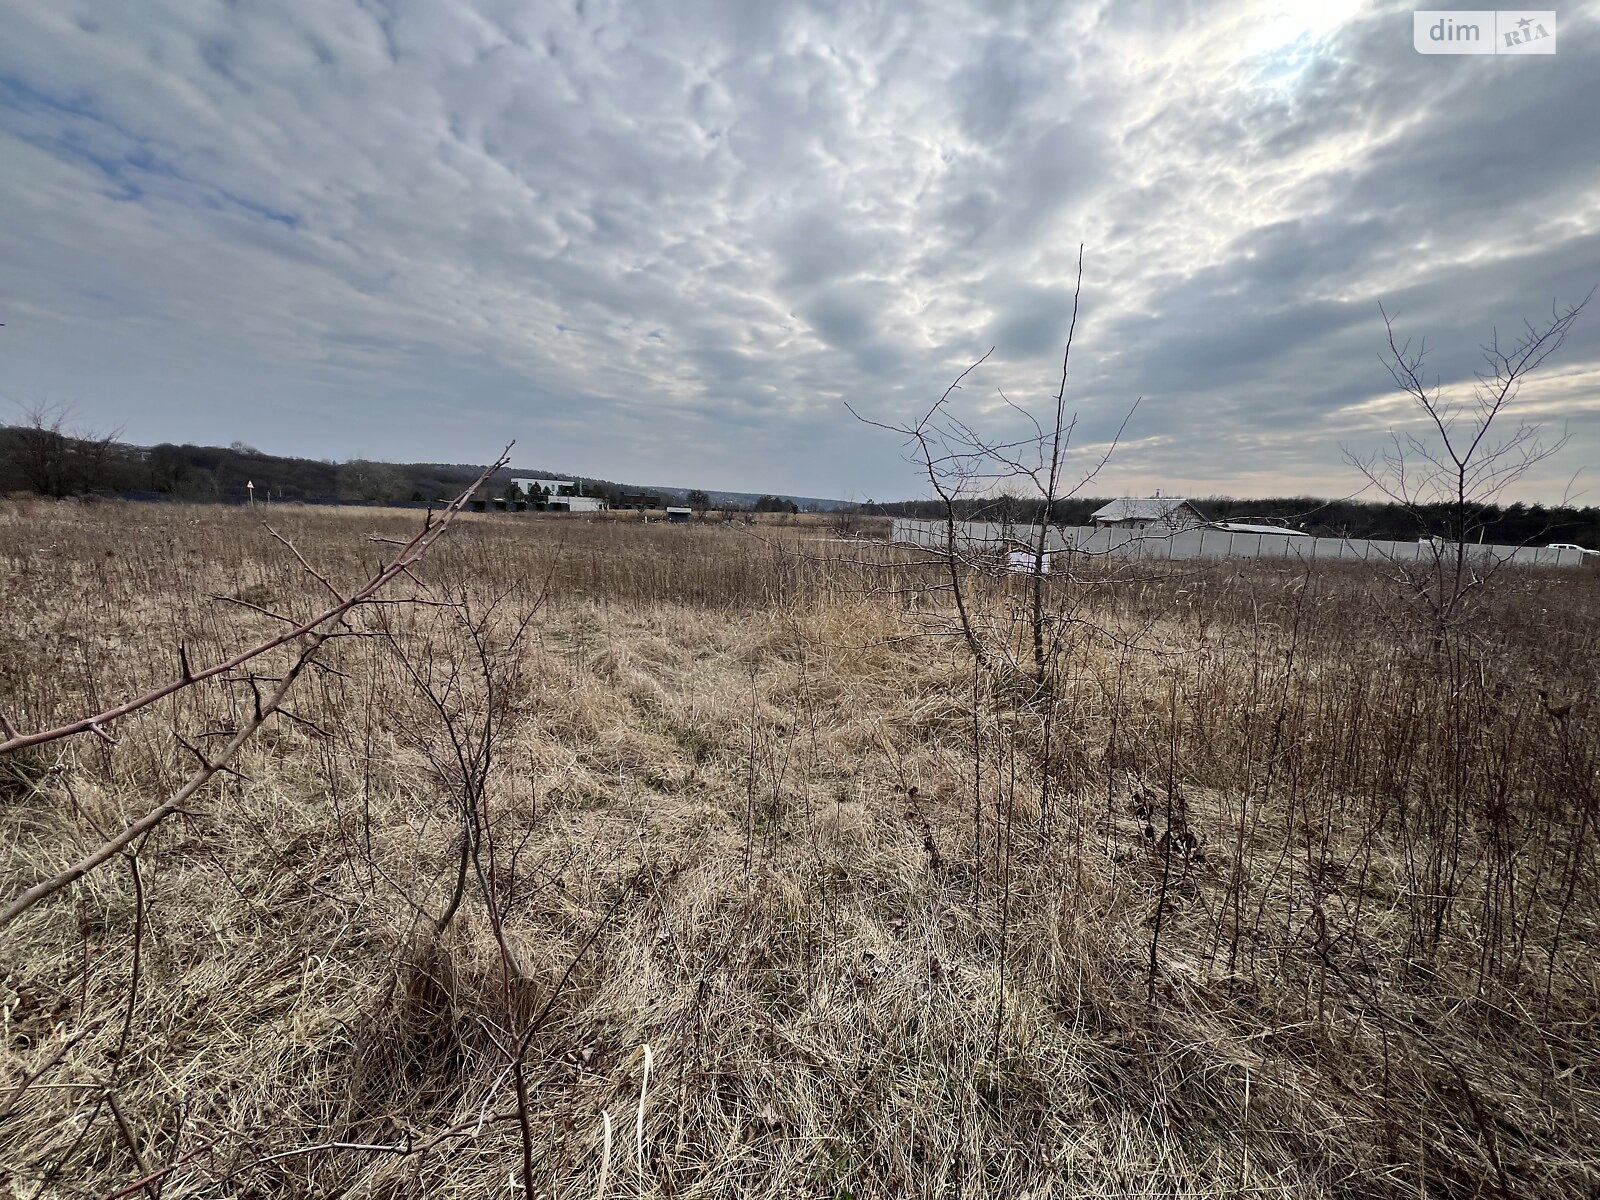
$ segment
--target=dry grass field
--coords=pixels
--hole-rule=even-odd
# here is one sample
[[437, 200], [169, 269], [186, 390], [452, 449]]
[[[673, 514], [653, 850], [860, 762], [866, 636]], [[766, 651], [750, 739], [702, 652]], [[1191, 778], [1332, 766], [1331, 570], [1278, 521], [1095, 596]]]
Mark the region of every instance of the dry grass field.
[[[1089, 567], [1048, 589], [1057, 654], [1043, 691], [1024, 669], [978, 669], [935, 570], [882, 547], [830, 540], [825, 522], [729, 528], [466, 515], [386, 604], [360, 608], [239, 757], [144, 839], [0, 930], [0, 1193], [20, 1197], [512, 1197], [820, 1197], [1600, 1196], [1600, 572], [1506, 573], [1442, 647], [1417, 634], [1381, 569]], [[366, 578], [418, 513], [273, 508], [271, 522], [329, 582], [318, 581], [249, 511], [204, 506], [40, 505], [0, 507], [0, 710], [20, 730], [53, 726], [159, 684], [260, 640]], [[251, 718], [255, 692], [243, 672], [192, 687], [116, 722], [115, 743], [78, 736], [0, 757], [0, 904], [64, 867], [179, 790], [198, 758]], [[997, 660], [1031, 666], [1020, 580], [972, 581], [973, 617]], [[274, 651], [253, 671], [281, 676], [291, 657]]]

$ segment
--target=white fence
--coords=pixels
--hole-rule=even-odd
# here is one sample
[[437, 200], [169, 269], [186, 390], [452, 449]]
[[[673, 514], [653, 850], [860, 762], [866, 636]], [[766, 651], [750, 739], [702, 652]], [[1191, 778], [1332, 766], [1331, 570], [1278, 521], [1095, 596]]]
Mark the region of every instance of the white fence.
[[[1232, 532], [1220, 529], [1200, 528], [1170, 533], [1119, 528], [1063, 527], [1048, 531], [1047, 549], [1154, 559], [1297, 559], [1303, 561], [1430, 561], [1438, 550], [1428, 542], [1328, 538]], [[1469, 559], [1479, 562], [1571, 567], [1582, 565], [1586, 557], [1581, 551], [1536, 547], [1469, 544]], [[957, 543], [966, 550], [994, 549], [1012, 542], [1035, 546], [1038, 528], [993, 522], [957, 522]], [[891, 536], [893, 542], [943, 550], [947, 540], [946, 522], [894, 518]]]

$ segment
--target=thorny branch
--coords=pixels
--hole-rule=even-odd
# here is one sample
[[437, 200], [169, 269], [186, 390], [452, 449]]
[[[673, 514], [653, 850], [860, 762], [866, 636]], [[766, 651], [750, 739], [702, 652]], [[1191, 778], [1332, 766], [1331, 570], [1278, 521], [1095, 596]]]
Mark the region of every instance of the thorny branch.
[[[341, 636], [340, 630], [324, 628], [348, 614], [401, 574], [414, 578], [409, 570], [444, 533], [481, 483], [507, 462], [510, 447], [434, 520], [431, 515], [422, 528], [387, 565], [380, 567], [366, 585], [321, 614], [287, 632], [212, 667], [197, 672], [190, 667], [186, 648], [180, 648], [181, 678], [106, 711], [56, 729], [11, 737], [0, 745], [0, 752], [9, 752], [91, 730], [108, 741], [112, 740], [100, 726], [203, 680], [221, 675], [275, 648], [305, 637], [306, 642], [289, 670], [278, 681], [270, 697], [262, 697], [257, 675], [248, 678], [254, 697], [253, 714], [213, 758], [190, 746], [200, 765], [177, 792], [70, 867], [27, 888], [0, 909], [0, 928], [110, 860], [177, 812], [217, 773], [232, 770], [228, 765], [254, 733], [281, 708], [303, 670], [316, 664], [316, 655], [329, 640]], [[295, 552], [302, 565], [337, 595], [332, 585]]]
[[103, 727], [120, 718], [198, 683], [234, 670], [260, 655], [308, 636], [368, 600], [421, 559], [444, 532], [482, 484], [507, 463], [512, 443], [479, 477], [443, 510], [436, 521], [431, 515], [421, 531], [404, 544], [392, 560], [379, 568], [365, 585], [346, 599], [271, 639], [258, 644], [222, 662], [200, 670], [192, 670], [185, 656], [182, 674], [177, 679], [99, 713], [53, 728], [29, 734], [11, 733], [8, 721], [6, 741], [0, 742], [0, 755], [85, 732], [93, 732], [110, 741]]

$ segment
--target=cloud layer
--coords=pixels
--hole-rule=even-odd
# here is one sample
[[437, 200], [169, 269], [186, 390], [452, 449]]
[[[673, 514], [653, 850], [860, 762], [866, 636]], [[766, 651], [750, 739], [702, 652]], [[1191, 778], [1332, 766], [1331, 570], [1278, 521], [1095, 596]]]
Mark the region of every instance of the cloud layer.
[[[1368, 448], [1403, 417], [1378, 359], [1380, 299], [1407, 333], [1427, 334], [1445, 383], [1471, 378], [1478, 342], [1600, 282], [1600, 25], [1593, 8], [1561, 10], [1558, 55], [1536, 58], [1416, 56], [1409, 9], [1325, 5], [704, 3], [288, 0], [272, 5], [0, 1], [0, 393], [61, 401], [134, 440], [247, 441], [278, 452], [479, 461], [515, 435], [519, 462], [631, 480], [867, 498], [916, 492], [894, 440], [854, 423], [843, 403], [892, 421], [931, 401], [970, 360], [996, 349], [962, 400], [975, 419], [993, 412], [995, 387], [1021, 402], [1043, 398], [1058, 371], [1078, 244], [1086, 244], [1085, 297], [1072, 378], [1086, 442], [1107, 436], [1137, 395], [1145, 397], [1101, 490], [1353, 491], [1339, 447]], [[1553, 499], [1573, 471], [1600, 458], [1600, 311], [1595, 311], [1524, 403], [1573, 438], [1526, 494]]]

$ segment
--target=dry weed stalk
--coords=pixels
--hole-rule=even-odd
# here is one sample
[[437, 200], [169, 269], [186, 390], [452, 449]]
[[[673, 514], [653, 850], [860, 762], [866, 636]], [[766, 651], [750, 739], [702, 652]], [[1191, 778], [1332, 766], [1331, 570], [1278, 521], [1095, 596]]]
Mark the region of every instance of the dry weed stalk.
[[253, 646], [211, 666], [196, 671], [190, 664], [186, 647], [180, 643], [178, 653], [182, 673], [176, 679], [105, 710], [53, 728], [22, 735], [0, 712], [0, 730], [7, 736], [0, 743], [0, 754], [7, 754], [89, 731], [111, 744], [107, 728], [115, 720], [214, 677], [225, 675], [270, 651], [318, 634], [319, 630], [334, 626], [348, 613], [372, 601], [382, 589], [403, 575], [407, 575], [444, 533], [482, 483], [509, 462], [509, 445], [505, 452], [435, 518], [430, 510], [421, 530], [401, 545], [399, 551], [360, 588], [344, 598], [324, 578], [312, 569], [292, 545], [287, 546], [304, 568], [334, 593], [337, 603], [307, 620], [298, 623], [274, 613], [265, 614], [292, 625], [288, 631]]
[[[386, 605], [352, 637], [297, 683], [294, 721], [269, 722], [213, 782], [219, 801], [174, 814], [131, 871], [99, 871], [11, 925], [0, 953], [0, 1168], [13, 1190], [93, 1194], [502, 1195], [527, 1187], [573, 1200], [604, 1194], [1384, 1196], [1514, 1194], [1583, 1198], [1600, 1185], [1594, 936], [1600, 917], [1595, 847], [1599, 598], [1585, 578], [1530, 571], [1516, 589], [1489, 589], [1472, 643], [1450, 671], [1385, 619], [1379, 571], [1328, 564], [1309, 574], [1233, 563], [1159, 575], [1088, 562], [1045, 610], [1071, 599], [1050, 755], [1026, 699], [1034, 678], [1028, 581], [965, 575], [980, 630], [1019, 665], [1003, 692], [962, 648], [942, 566], [897, 550], [806, 541], [807, 527], [772, 527], [769, 546], [709, 522], [689, 529], [465, 515], [417, 573], [421, 606]], [[0, 630], [0, 690], [35, 714], [84, 712], [113, 679], [145, 689], [157, 650], [180, 641], [215, 662], [238, 631], [207, 598], [223, 591], [280, 612], [321, 609], [328, 590], [238, 514], [177, 507], [0, 513], [0, 590], [22, 624]], [[0, 801], [0, 877], [31, 882], [40, 854], [69, 861], [124, 824], [118, 796], [172, 795], [193, 766], [151, 715], [123, 722], [115, 752], [87, 739], [41, 759]], [[409, 536], [404, 515], [285, 510], [274, 524], [336, 588], [368, 576], [366, 530]], [[179, 728], [217, 734], [211, 684], [160, 706]], [[432, 943], [439, 1008], [407, 1015], [406, 982]], [[630, 1117], [636, 1170], [614, 1158]], [[464, 897], [439, 935], [459, 877], [468, 834]], [[1047, 769], [1055, 836], [1039, 835]], [[89, 619], [109, 606], [127, 617], [115, 632]]]

